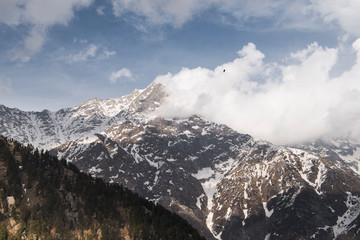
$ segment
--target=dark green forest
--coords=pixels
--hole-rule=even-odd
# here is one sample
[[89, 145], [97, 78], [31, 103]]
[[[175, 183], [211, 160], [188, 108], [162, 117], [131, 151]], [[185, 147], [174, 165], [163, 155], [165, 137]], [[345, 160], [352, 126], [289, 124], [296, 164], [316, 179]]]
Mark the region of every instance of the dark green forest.
[[80, 172], [74, 165], [50, 155], [47, 151], [40, 151], [30, 145], [24, 146], [15, 141], [0, 136], [0, 239], [129, 239], [162, 239], [167, 240], [203, 239], [195, 229], [179, 216], [169, 211], [163, 207], [147, 200], [118, 184], [110, 184], [102, 180]]

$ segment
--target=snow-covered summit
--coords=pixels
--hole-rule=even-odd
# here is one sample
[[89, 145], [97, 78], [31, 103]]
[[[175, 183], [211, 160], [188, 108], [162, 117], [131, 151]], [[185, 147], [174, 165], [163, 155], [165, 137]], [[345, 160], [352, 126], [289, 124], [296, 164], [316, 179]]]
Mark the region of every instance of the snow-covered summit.
[[159, 84], [153, 83], [143, 90], [135, 90], [129, 95], [118, 98], [113, 98], [102, 100], [94, 98], [84, 102], [74, 107], [61, 109], [55, 112], [46, 110], [39, 112], [28, 112], [17, 109], [0, 106], [0, 134], [17, 140], [25, 144], [29, 143], [37, 147], [45, 149], [50, 149], [69, 141], [84, 137], [91, 137], [96, 133], [100, 133], [107, 129], [113, 123], [119, 121], [129, 112], [136, 113], [139, 115], [144, 114], [149, 111], [153, 111], [159, 105], [163, 99], [164, 95], [163, 87]]
[[257, 140], [246, 134], [239, 133], [224, 125], [212, 122], [196, 115], [182, 118], [165, 118], [157, 117], [154, 110], [161, 106], [166, 96], [165, 88], [160, 84], [153, 83], [143, 90], [135, 90], [131, 94], [119, 98], [102, 100], [94, 98], [74, 107], [57, 111], [27, 112], [0, 106], [0, 134], [13, 138], [23, 143], [30, 143], [38, 147], [49, 149], [51, 153], [72, 162], [83, 171], [111, 182], [117, 182], [147, 198], [168, 208], [184, 217], [209, 239], [222, 239], [227, 240], [242, 239], [332, 239], [344, 235], [348, 237], [359, 237], [358, 230], [360, 226], [360, 176], [352, 170], [358, 170], [354, 160], [358, 159], [359, 145], [336, 141], [330, 143], [320, 142], [289, 147], [274, 145], [268, 142]]

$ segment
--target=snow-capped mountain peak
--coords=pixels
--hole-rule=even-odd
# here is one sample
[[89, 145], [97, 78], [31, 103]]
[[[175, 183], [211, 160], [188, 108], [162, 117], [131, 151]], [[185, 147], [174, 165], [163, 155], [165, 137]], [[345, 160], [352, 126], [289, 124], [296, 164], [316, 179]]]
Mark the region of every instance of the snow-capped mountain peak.
[[319, 141], [308, 144], [293, 146], [277, 146], [265, 141], [259, 141], [246, 134], [239, 133], [224, 125], [212, 122], [195, 115], [184, 118], [163, 118], [156, 116], [156, 110], [165, 101], [166, 91], [161, 84], [154, 83], [143, 90], [135, 90], [129, 95], [114, 99], [101, 100], [95, 98], [74, 107], [57, 111], [25, 112], [0, 106], [0, 134], [13, 138], [23, 143], [30, 143], [38, 147], [48, 149], [51, 153], [72, 162], [85, 172], [103, 178], [111, 183], [120, 183], [147, 198], [170, 209], [184, 217], [209, 239], [334, 239], [343, 236], [351, 238], [359, 237], [360, 219], [360, 175], [357, 174], [359, 145], [339, 141], [327, 143]]
[[54, 112], [46, 110], [39, 112], [26, 112], [1, 106], [1, 120], [0, 134], [6, 136], [16, 139], [26, 144], [30, 143], [37, 147], [45, 149], [51, 149], [63, 143], [83, 137], [91, 137], [96, 133], [100, 133], [107, 129], [112, 123], [117, 121], [129, 112], [140, 114], [149, 111], [153, 111], [160, 103], [163, 99], [164, 95], [162, 85], [153, 83], [147, 88], [143, 90], [135, 90], [129, 95], [118, 98], [114, 98], [103, 100], [95, 98], [89, 100], [72, 108], [67, 108]]

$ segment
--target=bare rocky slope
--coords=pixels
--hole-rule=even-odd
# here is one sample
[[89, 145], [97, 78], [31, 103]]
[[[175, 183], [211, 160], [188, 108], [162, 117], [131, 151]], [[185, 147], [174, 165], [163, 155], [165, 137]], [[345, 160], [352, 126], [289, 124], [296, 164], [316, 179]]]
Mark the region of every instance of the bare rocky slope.
[[51, 150], [52, 154], [71, 162], [83, 171], [102, 178], [107, 181], [120, 183], [147, 198], [162, 205], [184, 217], [209, 239], [355, 239], [360, 237], [358, 233], [360, 225], [360, 178], [358, 174], [359, 145], [352, 143], [347, 147], [344, 140], [334, 140], [330, 143], [322, 141], [296, 146], [277, 146], [265, 141], [259, 141], [248, 135], [239, 133], [223, 125], [210, 122], [200, 116], [193, 116], [182, 119], [165, 119], [154, 116], [153, 110], [160, 106], [167, 94], [162, 85], [154, 83], [144, 90], [137, 90], [127, 96], [116, 99], [103, 100], [93, 99], [75, 107], [52, 112], [25, 112], [0, 105], [0, 134], [20, 141]]

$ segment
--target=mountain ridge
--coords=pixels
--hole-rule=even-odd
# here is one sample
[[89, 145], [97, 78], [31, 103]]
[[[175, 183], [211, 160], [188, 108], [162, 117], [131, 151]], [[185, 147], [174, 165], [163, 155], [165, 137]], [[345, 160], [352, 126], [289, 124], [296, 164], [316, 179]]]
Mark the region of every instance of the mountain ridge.
[[[153, 113], [166, 100], [166, 90], [162, 85], [154, 83], [145, 89], [137, 91], [121, 99], [128, 99], [123, 109], [116, 105], [111, 117], [103, 117], [100, 110], [90, 103], [107, 100], [94, 100], [78, 105], [78, 114], [68, 122], [70, 138], [65, 138], [52, 148], [50, 152], [73, 163], [83, 171], [102, 178], [109, 182], [117, 182], [133, 190], [146, 198], [162, 205], [184, 217], [204, 235], [209, 239], [296, 239], [307, 238], [330, 239], [345, 236], [358, 236], [359, 187], [355, 184], [360, 182], [355, 166], [359, 160], [356, 155], [350, 162], [351, 151], [356, 154], [359, 146], [355, 144], [346, 155], [335, 149], [327, 148], [333, 152], [329, 154], [318, 145], [277, 146], [265, 141], [259, 141], [246, 134], [239, 133], [224, 125], [208, 121], [196, 115], [185, 118], [160, 118]], [[33, 124], [0, 117], [0, 123], [15, 121], [18, 125], [15, 130], [7, 131], [2, 127], [0, 133], [19, 139], [24, 139], [29, 132], [19, 130], [25, 124]], [[49, 124], [48, 128], [37, 128], [52, 133], [57, 126], [61, 131], [68, 128]], [[66, 115], [66, 110], [57, 111], [59, 116]], [[344, 161], [340, 156], [349, 156], [349, 161]], [[40, 136], [39, 140], [53, 139]], [[346, 214], [347, 221], [342, 222]], [[309, 218], [314, 223], [309, 225]], [[304, 231], [301, 224], [307, 227]], [[283, 219], [289, 220], [288, 225]]]

